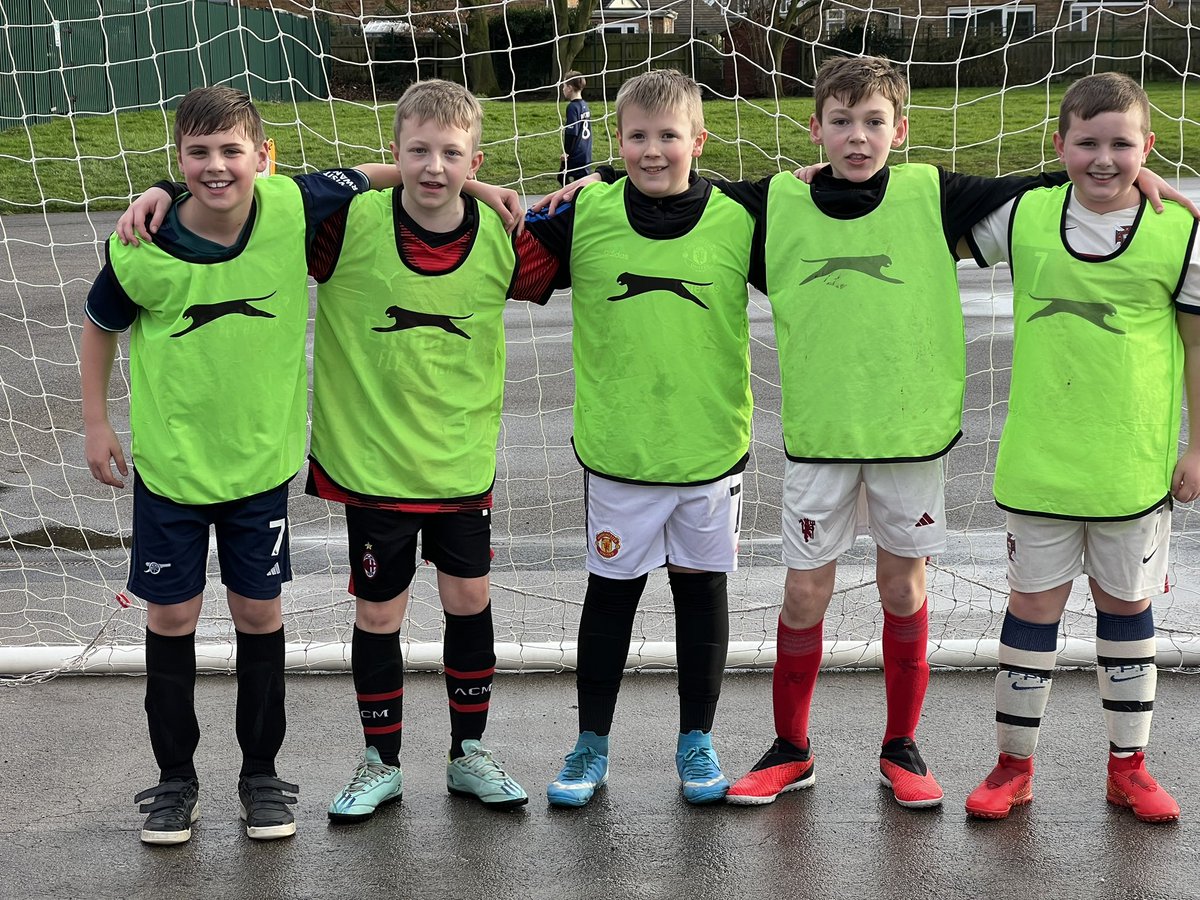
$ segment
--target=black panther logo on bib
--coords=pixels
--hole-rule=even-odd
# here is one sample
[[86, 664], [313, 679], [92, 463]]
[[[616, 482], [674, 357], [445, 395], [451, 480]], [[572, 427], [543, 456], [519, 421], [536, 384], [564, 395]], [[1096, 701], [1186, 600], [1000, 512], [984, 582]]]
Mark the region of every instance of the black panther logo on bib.
[[393, 319], [393, 324], [385, 327], [374, 327], [372, 331], [386, 333], [421, 327], [431, 327], [438, 328], [450, 334], [456, 334], [470, 341], [470, 336], [453, 323], [471, 318], [471, 314], [464, 316], [452, 316], [444, 314], [437, 314], [414, 311], [393, 305], [386, 310], [385, 314]]
[[1031, 314], [1026, 322], [1039, 318], [1064, 313], [1077, 316], [1104, 330], [1117, 334], [1125, 334], [1124, 330], [1116, 328], [1105, 321], [1106, 317], [1116, 315], [1117, 309], [1111, 302], [1078, 300], [1056, 297], [1039, 297], [1031, 295], [1031, 299], [1047, 303], [1047, 306]]
[[855, 271], [875, 279], [894, 284], [904, 284], [902, 280], [896, 279], [883, 274], [882, 269], [891, 265], [892, 261], [889, 256], [882, 254], [873, 256], [853, 257], [836, 257], [813, 259], [801, 259], [807, 263], [824, 263], [821, 267], [801, 281], [801, 286], [814, 280], [824, 278], [841, 270]]
[[652, 276], [626, 272], [616, 277], [617, 284], [625, 288], [625, 293], [607, 298], [610, 301], [620, 301], [644, 294], [659, 291], [668, 292], [694, 303], [704, 309], [709, 309], [687, 286], [711, 286], [712, 282], [696, 282], [674, 277]]
[[241, 315], [251, 317], [275, 318], [275, 314], [250, 306], [250, 303], [266, 300], [274, 296], [276, 291], [264, 296], [229, 300], [206, 304], [193, 304], [184, 310], [183, 317], [191, 320], [191, 324], [183, 330], [169, 335], [174, 338], [180, 337], [220, 318], [229, 315]]

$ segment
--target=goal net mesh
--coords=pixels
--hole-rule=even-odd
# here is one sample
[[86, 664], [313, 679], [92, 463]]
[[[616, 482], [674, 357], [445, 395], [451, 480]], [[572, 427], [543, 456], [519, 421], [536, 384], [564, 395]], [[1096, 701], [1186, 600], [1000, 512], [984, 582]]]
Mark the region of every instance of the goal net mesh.
[[[1070, 80], [1093, 71], [1123, 70], [1147, 84], [1158, 139], [1149, 164], [1167, 179], [1193, 179], [1200, 142], [1191, 102], [1198, 72], [1192, 4], [1071, 2], [1049, 15], [1044, 4], [965, 5], [729, 0], [598, 2], [183, 3], [166, 0], [0, 0], [0, 504], [0, 674], [137, 670], [144, 638], [145, 603], [124, 591], [131, 529], [131, 493], [97, 484], [84, 463], [78, 368], [85, 300], [119, 210], [158, 178], [178, 177], [171, 137], [172, 111], [188, 88], [223, 82], [250, 91], [259, 103], [283, 175], [385, 159], [395, 98], [415, 78], [444, 77], [466, 83], [482, 97], [485, 110], [482, 177], [535, 199], [555, 187], [564, 117], [560, 75], [570, 67], [586, 75], [596, 163], [617, 161], [613, 99], [623, 79], [652, 67], [680, 67], [704, 85], [710, 138], [698, 166], [703, 175], [754, 180], [821, 159], [807, 132], [814, 69], [831, 53], [877, 53], [903, 64], [913, 86], [909, 140], [893, 161], [923, 161], [986, 176], [1058, 168], [1051, 144], [1059, 98]], [[582, 474], [571, 450], [570, 300], [564, 292], [543, 309], [512, 303], [507, 315], [508, 364], [493, 517], [492, 604], [501, 666], [526, 670], [570, 667], [586, 580]], [[1007, 269], [985, 273], [964, 264], [960, 271], [967, 326], [969, 376], [963, 440], [946, 459], [949, 550], [928, 563], [931, 657], [938, 665], [992, 665], [1006, 597], [1004, 520], [990, 493], [994, 458], [1005, 413], [1012, 344], [1011, 295]], [[754, 436], [747, 470], [739, 568], [729, 579], [733, 666], [770, 666], [784, 577], [780, 543], [782, 452], [778, 366], [767, 298], [751, 293]], [[303, 474], [292, 483], [291, 542], [294, 577], [283, 592], [290, 667], [316, 669], [345, 666], [353, 617], [343, 511], [303, 495]], [[882, 623], [871, 540], [864, 535], [841, 561], [825, 631], [830, 666], [878, 665]], [[1200, 523], [1190, 507], [1174, 511], [1170, 590], [1154, 599], [1161, 663], [1194, 665], [1200, 632]], [[664, 574], [653, 572], [637, 618], [631, 665], [673, 665], [674, 614]], [[403, 636], [410, 665], [438, 665], [442, 618], [432, 566], [419, 566]], [[207, 668], [229, 668], [233, 634], [213, 553], [198, 639]], [[1087, 664], [1095, 625], [1085, 579], [1078, 580], [1062, 625], [1063, 662]], [[113, 425], [128, 449], [128, 345], [123, 338], [109, 393]]]

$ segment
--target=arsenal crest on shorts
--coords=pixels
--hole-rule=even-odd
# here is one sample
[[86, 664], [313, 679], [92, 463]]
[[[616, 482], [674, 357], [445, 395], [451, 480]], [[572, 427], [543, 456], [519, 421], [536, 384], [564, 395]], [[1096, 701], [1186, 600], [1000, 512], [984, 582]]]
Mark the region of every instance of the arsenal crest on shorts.
[[598, 553], [603, 559], [612, 559], [618, 554], [621, 545], [620, 538], [611, 531], [605, 530], [596, 534], [595, 539], [595, 546]]

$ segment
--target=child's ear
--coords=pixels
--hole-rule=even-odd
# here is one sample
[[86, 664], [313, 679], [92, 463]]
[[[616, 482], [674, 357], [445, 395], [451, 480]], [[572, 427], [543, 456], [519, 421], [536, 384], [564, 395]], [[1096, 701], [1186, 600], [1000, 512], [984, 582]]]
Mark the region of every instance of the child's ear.
[[903, 144], [907, 137], [908, 125], [907, 117], [902, 115], [896, 128], [895, 134], [892, 141], [892, 148], [898, 148]]
[[1155, 143], [1155, 136], [1154, 132], [1148, 132], [1144, 144], [1142, 156], [1142, 162], [1145, 163]]
[[701, 156], [702, 152], [703, 146], [707, 139], [708, 133], [706, 129], [701, 129], [695, 138], [691, 156], [694, 158]]
[[484, 154], [481, 150], [477, 150], [472, 157], [471, 164], [468, 177], [472, 179], [474, 178], [484, 159]]
[[1053, 136], [1053, 145], [1060, 162], [1063, 161], [1065, 150], [1065, 143], [1063, 138], [1057, 130]]
[[256, 165], [256, 172], [261, 173], [268, 170], [269, 158], [269, 150], [268, 143], [264, 140], [257, 151], [258, 159]]
[[810, 140], [817, 145], [822, 145], [821, 128], [821, 124], [815, 113], [810, 116], [809, 128], [810, 132]]

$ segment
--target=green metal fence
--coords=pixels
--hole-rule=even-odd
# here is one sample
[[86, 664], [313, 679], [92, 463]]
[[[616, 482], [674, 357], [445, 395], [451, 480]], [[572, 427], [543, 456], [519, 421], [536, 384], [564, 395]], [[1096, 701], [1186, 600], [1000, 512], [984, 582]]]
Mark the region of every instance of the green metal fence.
[[0, 0], [0, 128], [46, 121], [57, 116], [174, 105], [194, 86], [225, 84], [247, 91], [254, 99], [295, 102], [328, 96], [322, 51], [328, 44], [327, 26], [302, 17], [267, 9], [249, 9], [222, 2], [163, 0]]

